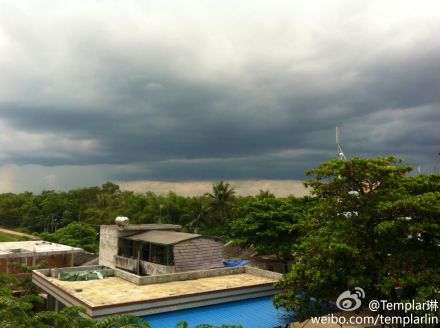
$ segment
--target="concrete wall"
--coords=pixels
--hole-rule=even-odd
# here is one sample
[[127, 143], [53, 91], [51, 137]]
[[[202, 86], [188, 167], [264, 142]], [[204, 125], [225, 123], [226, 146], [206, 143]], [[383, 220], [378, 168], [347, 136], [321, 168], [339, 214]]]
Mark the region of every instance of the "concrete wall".
[[215, 239], [200, 237], [179, 243], [174, 246], [174, 257], [176, 272], [182, 272], [198, 270], [202, 270], [223, 267], [223, 242]]
[[174, 273], [175, 271], [175, 266], [167, 266], [154, 263], [146, 261], [142, 261], [135, 259], [125, 257], [121, 256], [114, 256], [114, 264], [115, 268], [126, 270], [137, 274], [139, 271], [139, 274], [154, 275]]
[[53, 277], [59, 279], [59, 276], [61, 272], [77, 272], [86, 271], [105, 270], [106, 272], [108, 277], [113, 276], [114, 276], [114, 270], [106, 267], [104, 266], [95, 265], [93, 266], [86, 266], [74, 267], [56, 268], [45, 270], [39, 270], [37, 271], [47, 276]]
[[167, 266], [154, 263], [146, 261], [142, 261], [135, 259], [119, 256], [114, 256], [114, 262], [115, 268], [126, 270], [135, 273], [150, 275], [154, 275], [174, 273], [175, 271], [175, 266]]
[[79, 252], [75, 254], [74, 259], [74, 266], [78, 266], [90, 261], [98, 257], [98, 255], [97, 254], [83, 251], [84, 252]]
[[99, 265], [104, 265], [114, 269], [114, 256], [118, 254], [118, 238], [132, 235], [137, 233], [139, 231], [133, 230], [125, 230], [121, 229], [114, 225], [100, 225], [100, 234], [99, 257]]
[[223, 268], [207, 270], [203, 270], [187, 272], [178, 273], [164, 274], [153, 276], [137, 276], [136, 274], [130, 273], [126, 271], [116, 269], [115, 268], [113, 272], [115, 276], [120, 278], [131, 282], [138, 285], [143, 285], [177, 281], [191, 280], [210, 277], [235, 274], [246, 273], [246, 267], [234, 267], [232, 268]]
[[175, 267], [173, 266], [167, 266], [154, 263], [145, 261], [141, 261], [142, 269], [142, 273], [150, 275], [157, 275], [174, 273], [175, 271]]
[[35, 265], [42, 261], [46, 261], [48, 264], [48, 268], [67, 267], [71, 267], [73, 264], [73, 258], [74, 254], [70, 253], [63, 253], [65, 254], [43, 255], [45, 256], [32, 255], [28, 255], [24, 257], [21, 253], [19, 257], [14, 257], [4, 258], [0, 259], [0, 272], [15, 274], [21, 273], [19, 269], [14, 268], [14, 264], [23, 264], [29, 266]]
[[114, 267], [117, 268], [137, 273], [140, 268], [139, 267], [139, 260], [115, 255], [114, 258]]
[[264, 270], [257, 268], [246, 266], [245, 267], [245, 272], [253, 275], [258, 276], [264, 277], [276, 280], [278, 280], [282, 278], [282, 274], [281, 273]]

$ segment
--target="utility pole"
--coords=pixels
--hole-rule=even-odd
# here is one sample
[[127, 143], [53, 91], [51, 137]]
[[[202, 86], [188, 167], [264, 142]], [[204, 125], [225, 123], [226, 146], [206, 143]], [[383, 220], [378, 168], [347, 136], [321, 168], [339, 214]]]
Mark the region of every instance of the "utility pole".
[[161, 225], [162, 221], [162, 214], [163, 204], [161, 204], [159, 205], [160, 211], [160, 217], [159, 222]]

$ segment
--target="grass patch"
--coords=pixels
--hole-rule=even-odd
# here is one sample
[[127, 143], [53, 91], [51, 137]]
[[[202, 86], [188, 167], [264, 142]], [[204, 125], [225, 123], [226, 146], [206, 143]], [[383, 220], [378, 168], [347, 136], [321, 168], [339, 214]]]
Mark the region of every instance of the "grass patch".
[[26, 237], [10, 235], [3, 232], [0, 232], [0, 242], [9, 242], [20, 241], [24, 241], [28, 240]]

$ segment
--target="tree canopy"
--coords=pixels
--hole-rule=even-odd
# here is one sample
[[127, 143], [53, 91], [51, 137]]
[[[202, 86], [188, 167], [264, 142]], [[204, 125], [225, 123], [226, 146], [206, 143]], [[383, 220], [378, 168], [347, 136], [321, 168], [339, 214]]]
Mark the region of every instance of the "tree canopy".
[[47, 233], [42, 233], [41, 237], [46, 240], [58, 243], [75, 247], [81, 247], [85, 250], [91, 252], [97, 252], [98, 245], [96, 231], [91, 225], [84, 223], [77, 222], [73, 222], [63, 228], [59, 229], [55, 232], [51, 234]]
[[311, 212], [302, 221], [300, 242], [291, 246], [297, 258], [291, 270], [278, 285], [285, 292], [275, 298], [276, 304], [291, 309], [302, 309], [309, 308], [311, 296], [320, 299], [332, 299], [346, 289], [358, 286], [366, 290], [369, 297], [390, 298], [395, 287], [402, 288], [404, 299], [435, 297], [435, 292], [440, 286], [440, 201], [440, 177], [436, 175], [410, 177], [406, 175], [412, 168], [402, 165], [394, 156], [385, 158], [365, 159], [356, 158], [345, 161], [337, 160], [324, 163], [317, 168], [306, 173], [313, 178], [306, 183], [313, 188], [312, 195], [317, 201]]
[[292, 246], [299, 237], [298, 225], [301, 218], [306, 207], [306, 201], [302, 199], [291, 198], [287, 199], [279, 199], [272, 197], [266, 197], [249, 203], [242, 209], [240, 217], [232, 221], [231, 226], [231, 236], [235, 244], [240, 246], [253, 247], [261, 254], [275, 254], [279, 259], [285, 263], [292, 258]]
[[230, 216], [232, 208], [232, 205], [235, 199], [235, 189], [229, 183], [222, 181], [218, 183], [213, 185], [212, 193], [208, 193], [205, 195], [209, 198], [211, 207], [212, 210], [219, 214], [221, 222], [222, 221]]

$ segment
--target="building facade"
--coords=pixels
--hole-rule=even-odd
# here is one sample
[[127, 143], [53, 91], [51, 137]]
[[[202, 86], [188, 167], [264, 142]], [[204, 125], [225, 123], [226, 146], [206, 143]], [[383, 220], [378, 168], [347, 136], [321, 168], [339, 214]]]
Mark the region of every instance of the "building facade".
[[75, 253], [83, 252], [82, 249], [40, 240], [5, 242], [0, 243], [0, 272], [8, 273], [16, 275], [22, 274], [18, 267], [20, 264], [28, 266], [36, 265], [42, 261], [46, 262], [48, 268], [65, 267], [69, 267], [73, 266]]

